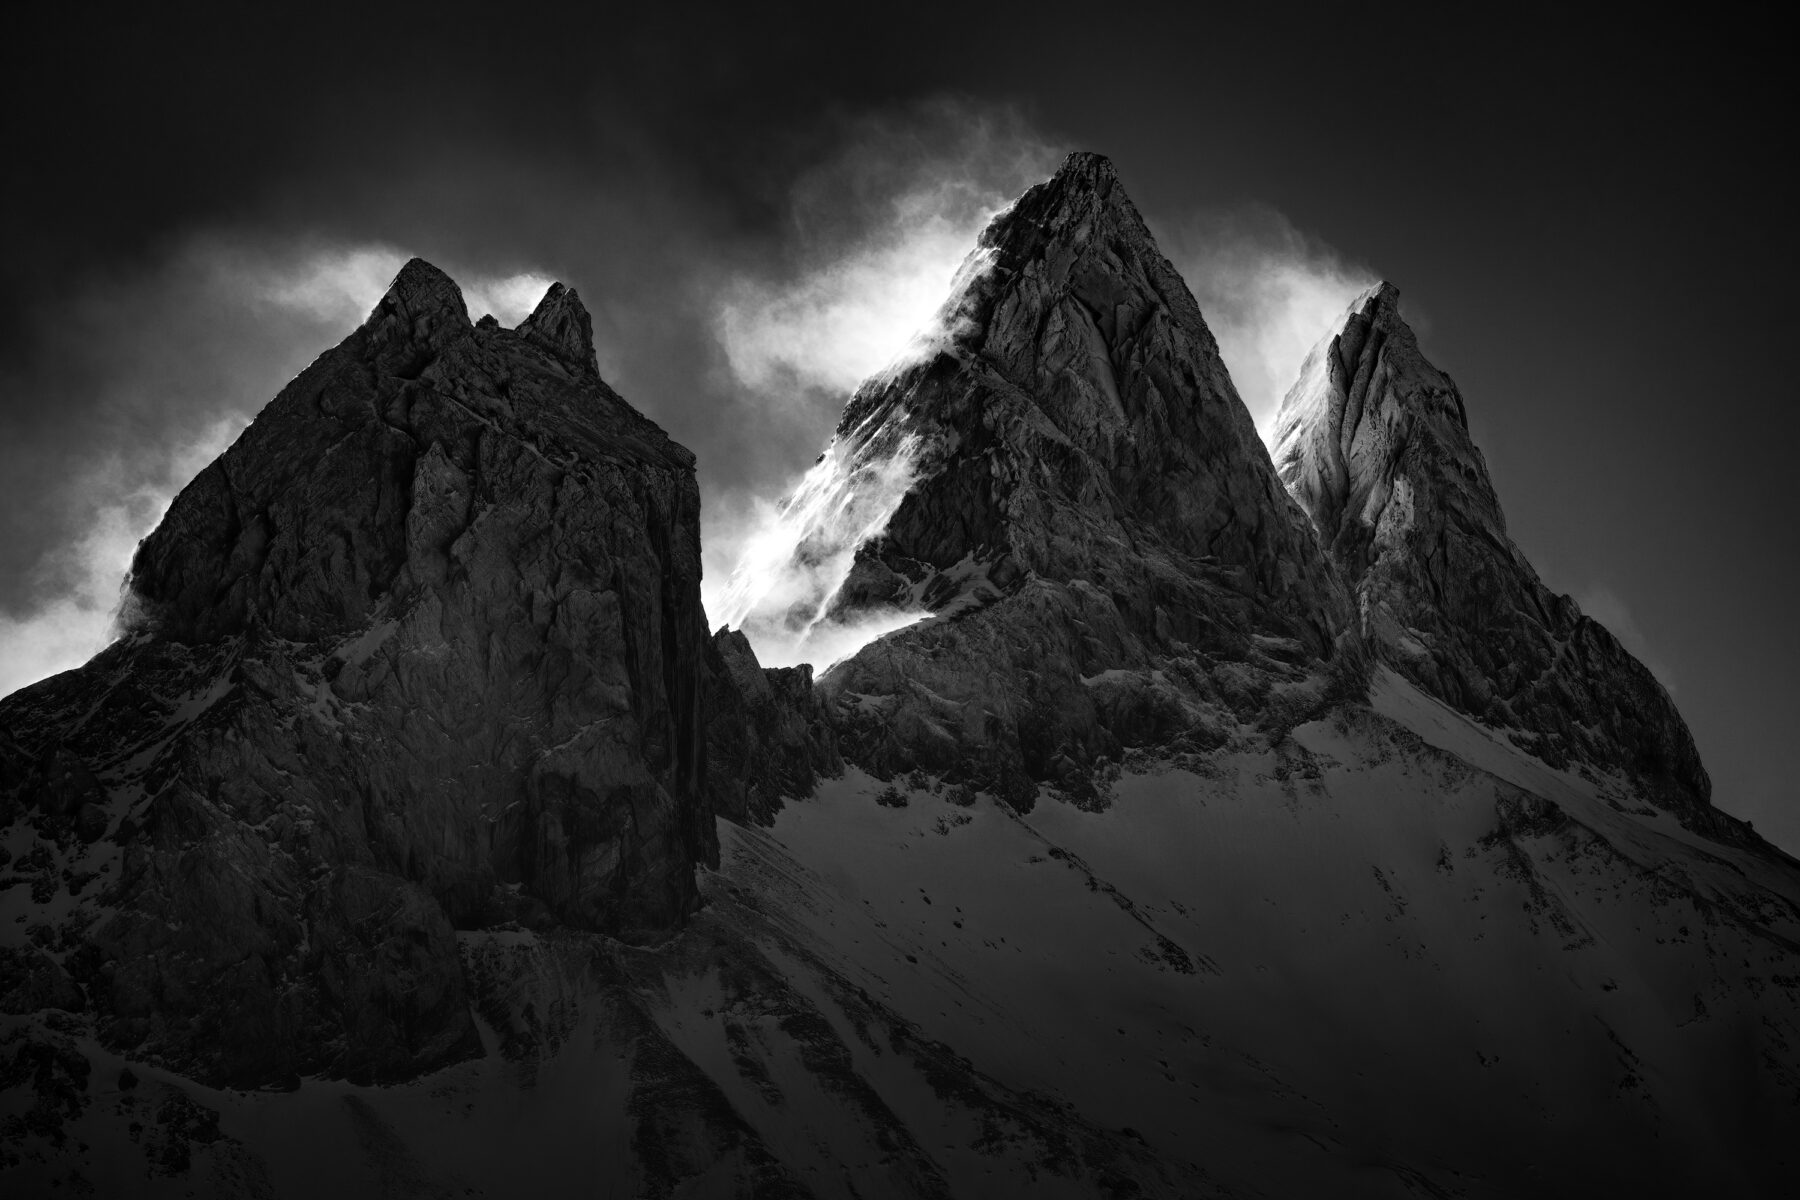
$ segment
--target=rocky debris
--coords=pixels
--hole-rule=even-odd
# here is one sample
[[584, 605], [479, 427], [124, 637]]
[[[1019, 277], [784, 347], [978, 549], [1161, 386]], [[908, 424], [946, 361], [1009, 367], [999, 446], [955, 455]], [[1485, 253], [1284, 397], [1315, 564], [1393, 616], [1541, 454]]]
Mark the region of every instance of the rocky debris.
[[835, 739], [813, 685], [811, 667], [761, 668], [746, 636], [740, 631], [720, 630], [708, 647], [708, 668], [714, 681], [707, 691], [706, 734], [710, 789], [714, 811], [738, 821], [769, 822], [785, 797], [807, 795], [821, 777], [834, 775], [843, 770]]
[[1710, 785], [1691, 736], [1664, 688], [1604, 627], [1582, 614], [1569, 597], [1550, 592], [1511, 540], [1483, 458], [1470, 438], [1464, 400], [1450, 377], [1427, 361], [1399, 310], [1399, 291], [1384, 282], [1357, 299], [1339, 328], [1311, 351], [1278, 416], [1276, 459], [1283, 481], [1305, 507], [1355, 595], [1363, 634], [1380, 655], [1426, 691], [1495, 728], [1516, 731], [1522, 743], [1550, 765], [1624, 772], [1656, 803], [1675, 809], [1721, 836], [1742, 837], [1735, 823], [1709, 809]]
[[17, 1167], [25, 1156], [38, 1156], [63, 1149], [71, 1136], [67, 1127], [81, 1117], [90, 1106], [89, 1081], [93, 1069], [70, 1037], [46, 1030], [14, 1028], [0, 1043], [0, 1093], [28, 1101], [21, 1111], [10, 1111], [0, 1118], [0, 1167]]
[[85, 999], [80, 988], [57, 960], [36, 946], [30, 944], [19, 947], [0, 947], [0, 1013], [23, 1014], [49, 1009], [78, 1012], [85, 1008]]
[[908, 598], [937, 615], [867, 647], [822, 679], [850, 757], [883, 772], [919, 765], [971, 776], [1024, 803], [1042, 779], [1078, 787], [1093, 763], [1135, 745], [1218, 739], [1233, 721], [1212, 677], [1223, 663], [1248, 664], [1261, 673], [1260, 689], [1329, 691], [1328, 674], [1355, 667], [1355, 648], [1340, 637], [1354, 623], [1343, 593], [1304, 516], [1280, 485], [1187, 286], [1159, 250], [1104, 157], [1078, 153], [989, 224], [939, 319], [940, 331], [910, 363], [867, 381], [848, 404], [836, 436], [859, 464], [904, 452], [915, 457], [913, 483], [880, 538], [864, 546], [832, 609], [838, 621]]
[[[414, 259], [360, 329], [296, 377], [229, 450], [188, 485], [136, 555], [130, 582], [131, 633], [86, 665], [0, 702], [0, 812], [33, 841], [26, 874], [45, 913], [44, 950], [6, 994], [7, 1004], [79, 1006], [76, 985], [107, 1043], [208, 1079], [261, 1084], [319, 1071], [375, 1080], [403, 1076], [478, 1050], [453, 931], [504, 920], [554, 921], [634, 938], [663, 936], [698, 904], [692, 868], [717, 854], [705, 768], [708, 713], [754, 707], [723, 688], [699, 598], [699, 501], [691, 458], [598, 377], [588, 317], [574, 291], [555, 286], [518, 330], [470, 323], [455, 283]], [[780, 725], [767, 700], [757, 729]]]

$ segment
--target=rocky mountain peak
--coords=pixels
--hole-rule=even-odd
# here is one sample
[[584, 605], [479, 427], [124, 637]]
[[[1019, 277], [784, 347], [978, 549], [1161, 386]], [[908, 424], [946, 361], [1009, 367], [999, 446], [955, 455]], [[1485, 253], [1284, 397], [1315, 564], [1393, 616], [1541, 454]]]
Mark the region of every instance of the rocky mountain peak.
[[[991, 221], [966, 264], [930, 338], [912, 360], [867, 381], [848, 404], [838, 433], [844, 490], [854, 496], [863, 479], [910, 481], [881, 534], [864, 545], [824, 619], [849, 624], [879, 612], [923, 606], [933, 619], [889, 635], [823, 677], [826, 690], [892, 696], [898, 708], [956, 703], [963, 715], [948, 724], [941, 709], [918, 725], [890, 719], [879, 734], [897, 761], [948, 761], [977, 745], [983, 762], [1011, 773], [1006, 786], [1022, 798], [1030, 778], [1078, 779], [1092, 761], [1131, 743], [1178, 735], [1202, 705], [1183, 706], [1182, 688], [1146, 682], [1171, 656], [1248, 654], [1263, 636], [1301, 660], [1327, 661], [1349, 616], [1305, 516], [1283, 490], [1187, 285], [1160, 251], [1106, 158], [1079, 153]], [[1082, 682], [1097, 675], [1118, 683], [1111, 696]], [[1126, 673], [1142, 671], [1145, 687], [1133, 692]]]
[[1462, 516], [1504, 541], [1504, 519], [1483, 458], [1469, 436], [1466, 410], [1455, 383], [1422, 355], [1414, 332], [1401, 315], [1399, 289], [1383, 280], [1353, 301], [1338, 327], [1310, 351], [1277, 416], [1274, 459], [1285, 483], [1313, 516], [1322, 536], [1355, 577], [1365, 567], [1366, 540], [1377, 524], [1372, 518], [1390, 499], [1395, 477], [1384, 468], [1400, 453], [1433, 465], [1406, 486], [1431, 488], [1430, 504], [1454, 506]]
[[410, 344], [440, 348], [470, 330], [470, 319], [461, 289], [446, 273], [422, 258], [415, 257], [405, 263], [364, 324], [364, 333], [378, 346], [390, 343]]
[[[262, 1084], [298, 1073], [408, 1074], [479, 1050], [454, 931], [520, 923], [660, 937], [698, 904], [693, 867], [717, 854], [712, 811], [765, 812], [836, 757], [812, 735], [810, 682], [801, 674], [761, 678], [747, 647], [714, 648], [700, 603], [699, 500], [693, 457], [609, 388], [594, 370], [589, 318], [573, 291], [556, 285], [518, 331], [469, 324], [460, 289], [442, 272], [417, 258], [406, 265], [366, 323], [294, 378], [229, 449], [183, 490], [135, 556], [130, 586], [143, 618], [137, 632], [88, 663], [0, 703], [0, 815], [22, 814], [26, 838], [61, 844], [107, 882], [66, 901], [97, 1033], [112, 1046], [164, 1056], [197, 1074]], [[734, 770], [722, 779], [708, 773], [708, 740], [719, 742]]]
[[598, 375], [598, 366], [594, 344], [591, 317], [575, 291], [559, 282], [552, 284], [530, 316], [517, 327], [517, 332], [534, 340], [572, 364]]
[[1023, 260], [1037, 254], [1045, 244], [1059, 239], [1075, 241], [1096, 235], [1096, 225], [1111, 222], [1148, 237], [1147, 229], [1121, 184], [1110, 160], [1097, 153], [1079, 151], [1069, 154], [1052, 177], [1030, 188], [992, 221], [977, 244], [1003, 249], [1011, 258]]
[[1354, 301], [1339, 325], [1310, 352], [1278, 415], [1275, 459], [1283, 481], [1308, 512], [1335, 563], [1356, 593], [1362, 631], [1368, 645], [1425, 690], [1496, 728], [1512, 731], [1538, 755], [1554, 765], [1623, 772], [1654, 799], [1705, 823], [1711, 787], [1688, 730], [1661, 684], [1603, 627], [1584, 616], [1570, 598], [1550, 592], [1511, 539], [1484, 459], [1469, 434], [1466, 405], [1455, 383], [1423, 355], [1414, 332], [1400, 314], [1398, 289], [1383, 282]]

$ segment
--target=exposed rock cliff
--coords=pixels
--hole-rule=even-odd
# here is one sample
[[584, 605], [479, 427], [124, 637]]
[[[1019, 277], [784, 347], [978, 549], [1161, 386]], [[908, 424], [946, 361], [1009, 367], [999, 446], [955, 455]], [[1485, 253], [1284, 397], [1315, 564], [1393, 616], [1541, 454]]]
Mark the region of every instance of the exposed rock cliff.
[[1663, 687], [1604, 627], [1583, 615], [1569, 598], [1549, 591], [1511, 540], [1482, 455], [1470, 438], [1463, 399], [1451, 379], [1425, 359], [1399, 310], [1399, 292], [1384, 282], [1354, 302], [1342, 325], [1311, 351], [1278, 416], [1276, 460], [1283, 479], [1308, 511], [1357, 598], [1363, 632], [1384, 657], [1427, 691], [1496, 728], [1518, 731], [1533, 753], [1555, 766], [1583, 765], [1626, 772], [1655, 801], [1698, 817], [1709, 803], [1710, 784], [1688, 730]]
[[823, 683], [860, 759], [883, 770], [915, 765], [970, 774], [1023, 801], [1041, 779], [1078, 787], [1092, 764], [1135, 744], [1216, 743], [1252, 708], [1267, 712], [1270, 693], [1318, 685], [1307, 669], [1341, 653], [1335, 642], [1350, 620], [1346, 601], [1302, 513], [1282, 490], [1188, 288], [1160, 252], [1104, 157], [1078, 153], [989, 224], [940, 318], [940, 332], [909, 364], [867, 382], [848, 405], [836, 437], [852, 464], [903, 456], [913, 480], [879, 539], [864, 547], [831, 609], [835, 620], [886, 607], [924, 606], [936, 617], [883, 639], [828, 674]]
[[768, 823], [784, 797], [807, 795], [820, 777], [839, 774], [844, 766], [814, 687], [811, 667], [760, 668], [750, 643], [740, 631], [722, 630], [713, 636], [708, 658], [711, 674], [706, 715], [709, 785], [715, 811], [734, 820]]
[[691, 457], [600, 380], [587, 315], [575, 293], [557, 284], [518, 330], [469, 322], [458, 287], [434, 267], [412, 260], [362, 328], [295, 378], [233, 446], [187, 487], [137, 554], [129, 589], [136, 630], [85, 667], [29, 688], [0, 703], [9, 816], [28, 828], [31, 848], [12, 869], [30, 871], [43, 916], [27, 989], [91, 1009], [107, 1042], [211, 1076], [257, 1083], [320, 1070], [378, 1077], [411, 1073], [477, 1047], [452, 930], [514, 920], [646, 936], [673, 929], [698, 902], [693, 867], [718, 853], [708, 797], [740, 810], [804, 775], [804, 764], [709, 784], [704, 767], [709, 716], [734, 711], [772, 742], [785, 727], [777, 696], [739, 697], [761, 680], [753, 659], [727, 671], [710, 644], [699, 599], [699, 502]]

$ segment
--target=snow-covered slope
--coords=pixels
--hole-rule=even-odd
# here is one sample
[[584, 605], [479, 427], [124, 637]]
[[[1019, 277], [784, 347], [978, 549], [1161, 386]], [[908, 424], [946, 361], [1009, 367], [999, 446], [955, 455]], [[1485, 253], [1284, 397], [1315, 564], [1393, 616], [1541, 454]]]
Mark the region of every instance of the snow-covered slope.
[[[117, 1089], [118, 1061], [84, 1043], [94, 1068], [56, 1152], [43, 1137], [16, 1143], [12, 1181], [35, 1186], [78, 1169], [92, 1182], [228, 1194], [311, 1195], [589, 1194], [702, 1196], [1385, 1195], [1770, 1194], [1800, 1162], [1800, 871], [1784, 857], [1708, 842], [1611, 783], [1555, 771], [1384, 670], [1369, 705], [1344, 705], [1263, 751], [1252, 737], [1210, 756], [1131, 762], [1091, 808], [1046, 798], [1029, 813], [922, 777], [889, 785], [853, 771], [759, 828], [720, 823], [721, 868], [701, 876], [706, 907], [686, 932], [657, 949], [633, 949], [590, 935], [487, 932], [463, 935], [487, 1056], [398, 1088], [310, 1081], [288, 1094], [213, 1093], [140, 1066], [135, 1090]], [[10, 1048], [56, 1042], [42, 1027]]]

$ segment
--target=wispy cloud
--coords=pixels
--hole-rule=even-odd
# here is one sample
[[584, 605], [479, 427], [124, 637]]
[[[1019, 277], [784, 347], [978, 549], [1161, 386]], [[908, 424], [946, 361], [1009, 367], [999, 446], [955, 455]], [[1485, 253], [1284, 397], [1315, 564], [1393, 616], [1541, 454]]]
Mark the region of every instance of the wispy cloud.
[[906, 119], [862, 122], [844, 155], [806, 175], [792, 193], [790, 217], [793, 240], [791, 264], [777, 272], [740, 271], [723, 281], [714, 315], [716, 332], [738, 384], [779, 404], [810, 387], [847, 395], [864, 378], [884, 367], [931, 321], [983, 226], [1024, 188], [1050, 174], [1058, 152], [1008, 112], [941, 102]]
[[1359, 293], [1379, 280], [1374, 273], [1300, 230], [1281, 212], [1263, 204], [1196, 213], [1164, 235], [1170, 255], [1195, 295], [1240, 394], [1266, 443], [1271, 440], [1273, 423], [1281, 401], [1313, 345], [1328, 332]]

